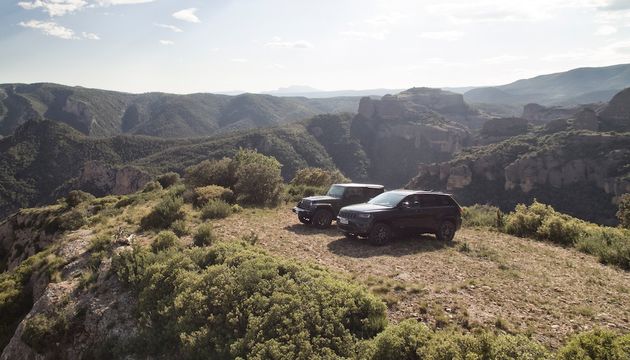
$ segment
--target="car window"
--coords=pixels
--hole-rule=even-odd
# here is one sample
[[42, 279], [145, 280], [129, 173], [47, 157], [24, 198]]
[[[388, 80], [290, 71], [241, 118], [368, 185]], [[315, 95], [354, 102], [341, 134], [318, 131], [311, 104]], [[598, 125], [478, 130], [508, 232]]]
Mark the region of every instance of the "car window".
[[393, 207], [397, 206], [405, 197], [404, 194], [393, 192], [385, 192], [373, 198], [372, 200], [368, 201], [369, 204], [380, 205], [382, 206]]
[[418, 208], [422, 206], [422, 200], [420, 196], [416, 194], [415, 195], [411, 195], [405, 198], [404, 201], [408, 202], [410, 208]]
[[351, 200], [359, 201], [363, 199], [364, 197], [363, 192], [363, 188], [355, 187], [348, 187], [347, 189], [346, 187], [344, 194], [344, 198]]
[[344, 192], [344, 187], [336, 185], [332, 185], [334, 186], [331, 186], [327, 193], [327, 197], [328, 196], [336, 198], [340, 198], [343, 196]]
[[374, 197], [382, 193], [382, 189], [367, 188], [366, 191], [367, 196], [365, 196], [369, 199]]

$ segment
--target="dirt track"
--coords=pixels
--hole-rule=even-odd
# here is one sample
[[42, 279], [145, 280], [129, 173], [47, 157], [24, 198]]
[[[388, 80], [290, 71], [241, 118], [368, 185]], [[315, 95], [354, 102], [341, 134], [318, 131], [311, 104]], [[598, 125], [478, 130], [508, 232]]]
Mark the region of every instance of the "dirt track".
[[388, 303], [390, 319], [394, 321], [414, 317], [436, 326], [456, 325], [465, 328], [472, 328], [478, 325], [493, 326], [512, 332], [533, 333], [534, 337], [554, 347], [558, 346], [569, 333], [597, 326], [615, 327], [630, 332], [630, 273], [600, 264], [593, 257], [553, 245], [478, 229], [464, 229], [458, 232], [453, 243], [447, 245], [430, 236], [397, 239], [384, 247], [375, 247], [363, 240], [350, 240], [343, 237], [335, 227], [323, 231], [310, 228], [299, 223], [288, 206], [277, 210], [247, 210], [243, 213], [215, 222], [216, 231], [226, 239], [237, 238], [252, 231], [259, 235], [259, 244], [272, 253], [318, 264], [346, 274], [365, 284]]

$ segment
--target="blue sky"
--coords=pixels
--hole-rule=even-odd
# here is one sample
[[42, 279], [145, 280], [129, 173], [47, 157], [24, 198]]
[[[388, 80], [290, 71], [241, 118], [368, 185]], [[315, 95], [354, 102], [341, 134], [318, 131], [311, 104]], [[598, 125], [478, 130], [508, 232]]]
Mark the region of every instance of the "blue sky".
[[584, 66], [599, 66], [630, 62], [630, 0], [537, 0], [523, 1], [495, 0], [444, 0], [439, 2], [415, 0], [320, 0], [316, 1], [282, 0], [0, 0], [0, 82], [51, 82], [133, 92], [159, 91], [181, 93], [240, 90], [256, 92], [294, 85], [306, 85], [325, 90], [485, 85], [506, 83], [522, 78]]

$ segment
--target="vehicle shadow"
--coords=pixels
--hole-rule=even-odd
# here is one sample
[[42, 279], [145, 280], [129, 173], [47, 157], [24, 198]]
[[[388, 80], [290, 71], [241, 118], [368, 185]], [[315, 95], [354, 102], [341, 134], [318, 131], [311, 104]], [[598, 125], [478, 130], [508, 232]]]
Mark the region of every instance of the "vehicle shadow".
[[328, 248], [331, 252], [337, 255], [358, 258], [367, 258], [375, 256], [387, 255], [394, 256], [401, 256], [425, 252], [437, 251], [443, 249], [454, 246], [454, 242], [446, 242], [438, 240], [433, 236], [429, 235], [423, 235], [421, 236], [409, 236], [397, 237], [391, 240], [389, 244], [382, 246], [377, 246], [370, 244], [368, 240], [361, 238], [355, 239], [341, 238], [329, 243]]
[[299, 223], [285, 226], [284, 229], [297, 235], [325, 235], [338, 237], [340, 233], [336, 226], [337, 225], [332, 224], [329, 228], [325, 229], [314, 228], [314, 227]]

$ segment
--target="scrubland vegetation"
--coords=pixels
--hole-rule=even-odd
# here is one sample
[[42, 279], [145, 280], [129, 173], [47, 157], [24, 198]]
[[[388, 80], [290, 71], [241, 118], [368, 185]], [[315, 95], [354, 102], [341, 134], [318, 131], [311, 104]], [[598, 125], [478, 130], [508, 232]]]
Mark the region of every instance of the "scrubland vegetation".
[[[623, 360], [630, 358], [630, 334], [599, 328], [572, 336], [558, 349], [550, 348], [527, 333], [516, 331], [506, 320], [498, 319], [494, 328], [479, 326], [455, 327], [447, 320], [435, 325], [412, 319], [389, 321], [387, 296], [403, 291], [416, 295], [425, 293], [423, 287], [412, 284], [380, 284], [385, 296], [380, 296], [376, 287], [320, 265], [274, 255], [262, 249], [256, 232], [240, 234], [240, 240], [227, 240], [216, 229], [217, 220], [244, 211], [255, 213], [259, 207], [271, 207], [312, 191], [318, 193], [332, 183], [346, 181], [340, 173], [317, 169], [300, 170], [288, 186], [283, 185], [278, 161], [252, 151], [243, 150], [233, 158], [206, 162], [189, 168], [182, 179], [172, 174], [166, 174], [137, 194], [96, 199], [84, 193], [74, 191], [63, 202], [44, 210], [26, 210], [40, 213], [42, 231], [63, 234], [79, 228], [91, 229], [93, 236], [88, 250], [90, 257], [82, 276], [80, 291], [89, 292], [102, 259], [112, 258], [111, 272], [134, 297], [138, 331], [133, 336], [102, 339], [89, 351], [92, 358], [148, 357], [285, 359], [340, 358], [380, 359], [603, 359]], [[469, 228], [480, 227], [575, 248], [598, 257], [601, 262], [629, 270], [630, 249], [628, 230], [594, 225], [557, 212], [549, 206], [535, 202], [529, 206], [520, 205], [511, 213], [503, 214], [494, 207], [477, 205], [463, 209], [464, 225]], [[0, 329], [0, 344], [6, 345], [18, 324], [32, 307], [32, 278], [45, 275], [50, 282], [60, 281], [59, 269], [68, 262], [57, 255], [53, 244], [30, 257], [15, 268], [0, 274], [0, 309], [3, 319]], [[79, 315], [60, 311], [53, 314], [37, 314], [26, 320], [21, 340], [42, 355], [76, 335], [81, 327], [71, 326]], [[112, 230], [121, 226], [139, 238], [125, 245], [114, 245]], [[464, 241], [457, 250], [482, 258], [481, 249], [472, 249]], [[620, 217], [628, 215], [621, 206]], [[425, 298], [427, 309], [433, 299]]]

